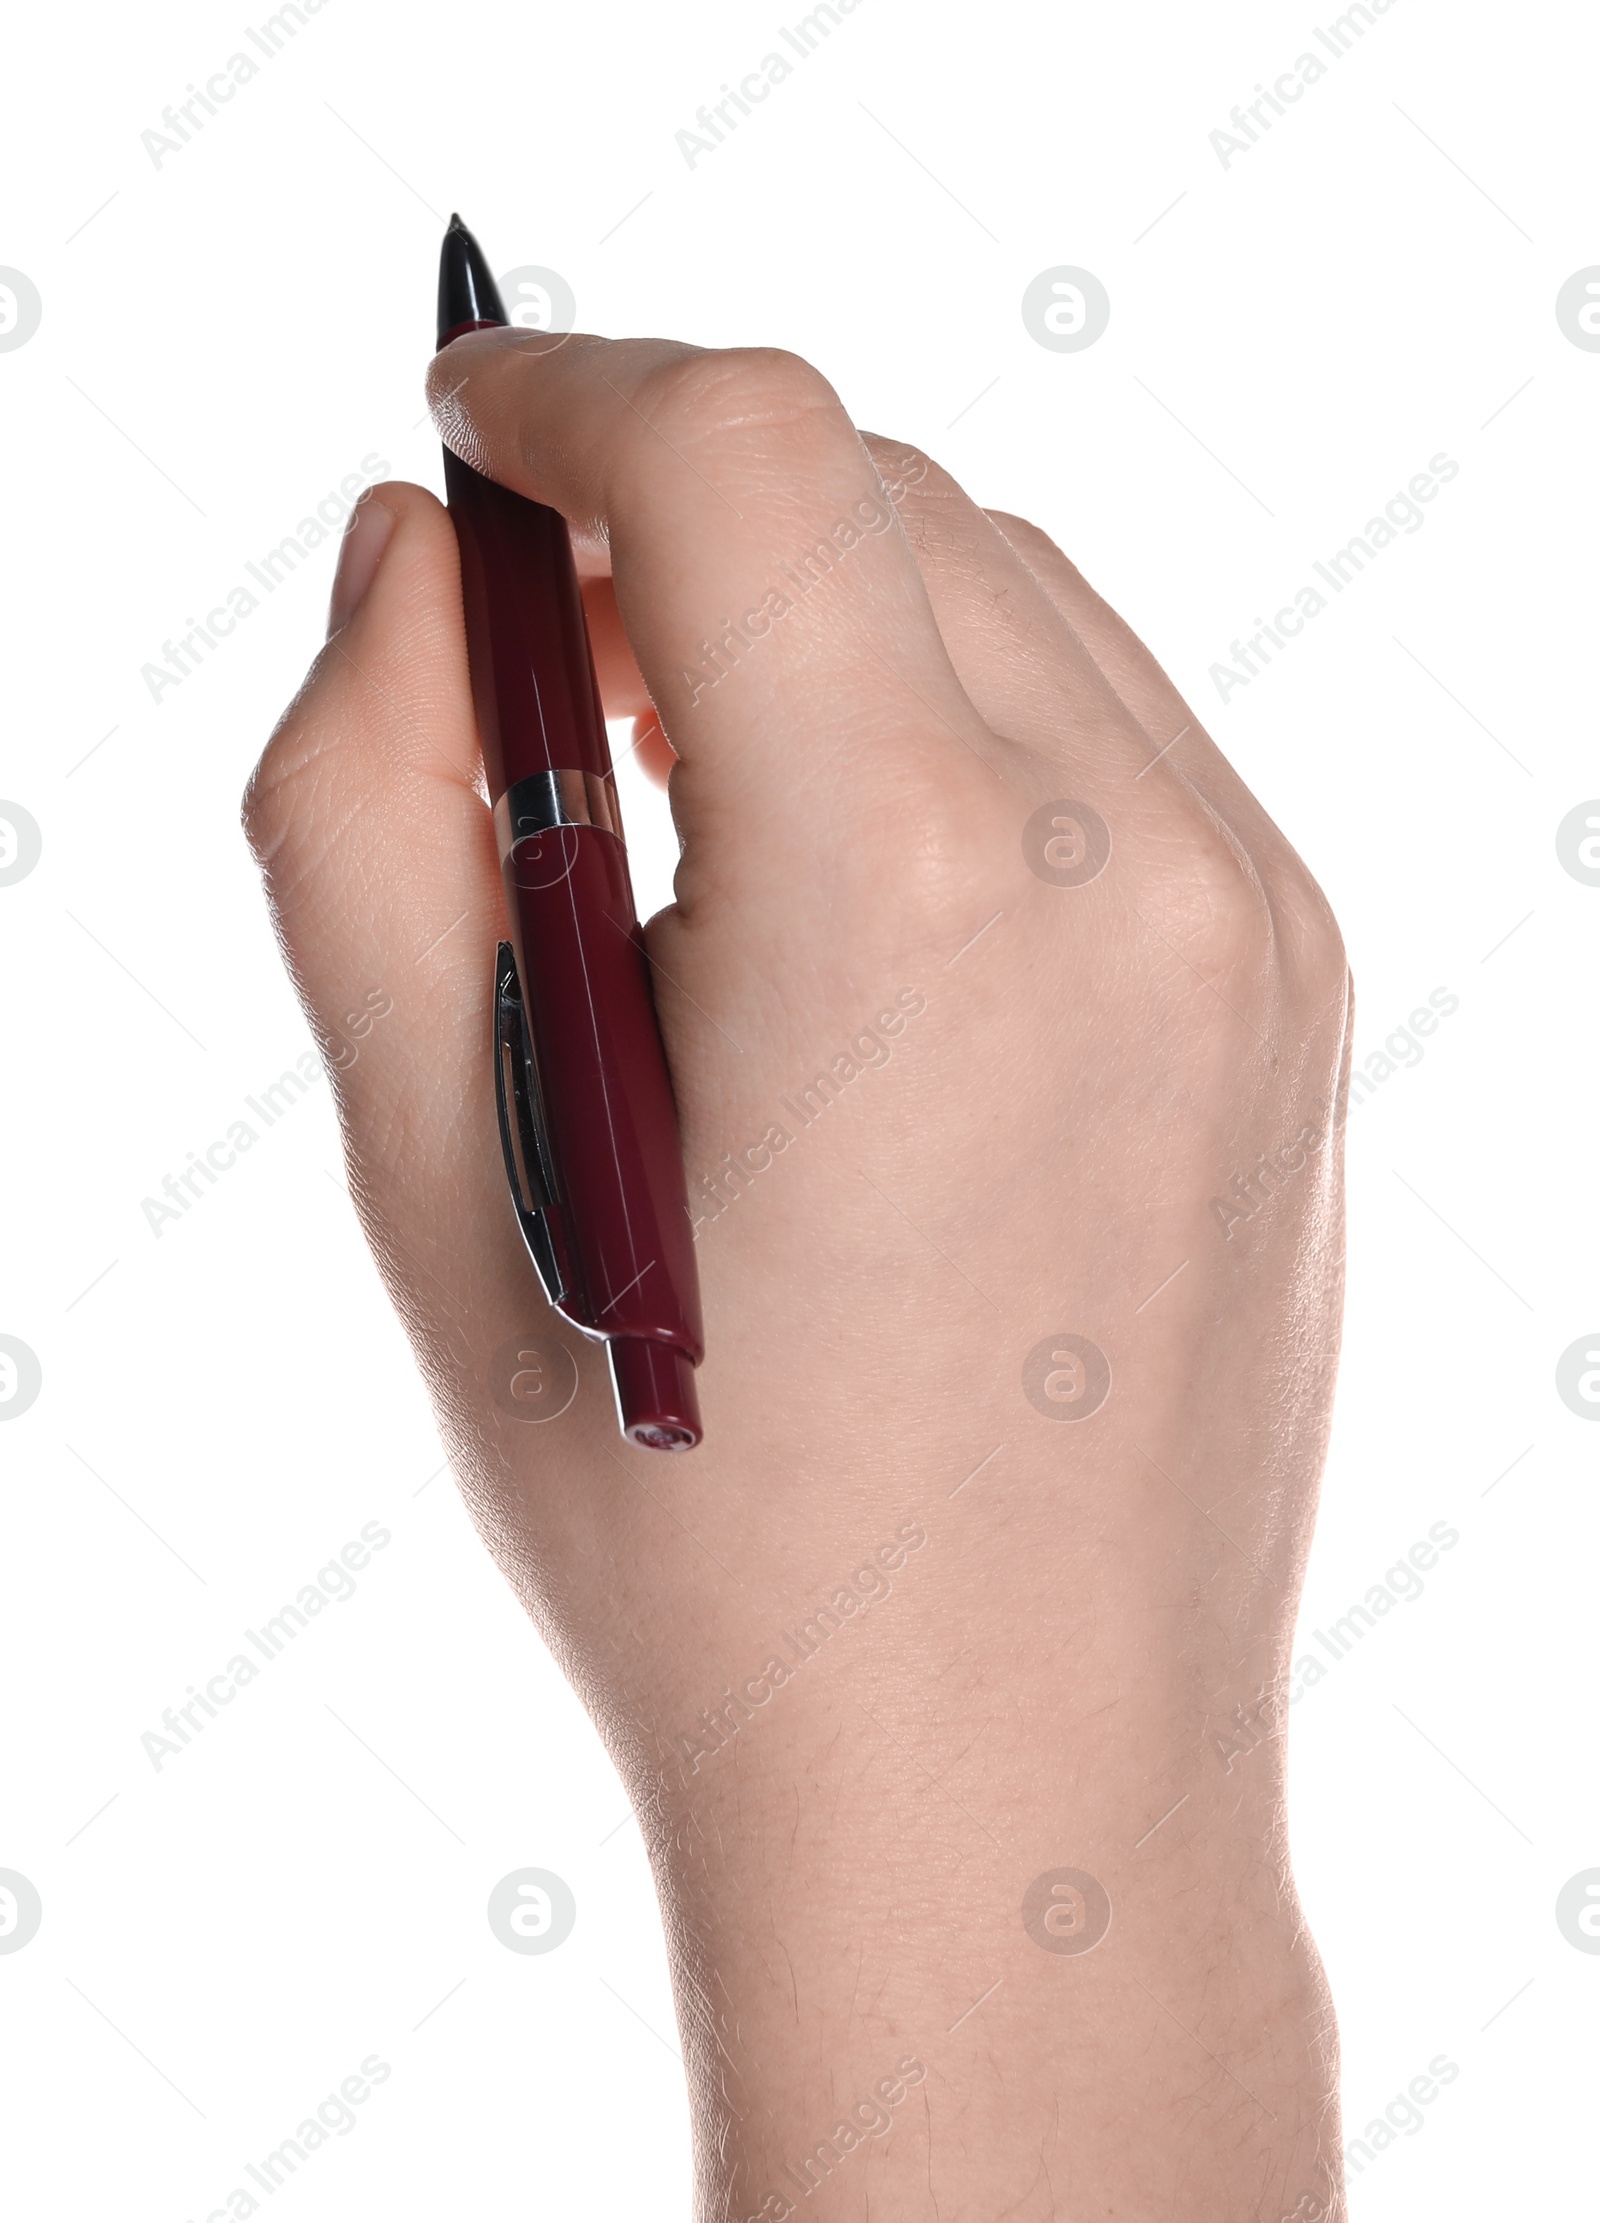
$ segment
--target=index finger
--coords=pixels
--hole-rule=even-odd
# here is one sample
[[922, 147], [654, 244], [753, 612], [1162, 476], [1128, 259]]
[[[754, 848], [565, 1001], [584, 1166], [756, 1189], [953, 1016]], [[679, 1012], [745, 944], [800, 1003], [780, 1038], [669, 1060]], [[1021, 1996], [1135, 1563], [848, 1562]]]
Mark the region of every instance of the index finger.
[[445, 444], [480, 472], [563, 513], [577, 534], [609, 542], [618, 605], [653, 700], [684, 763], [730, 773], [738, 785], [811, 782], [826, 759], [841, 754], [858, 766], [864, 740], [914, 737], [934, 749], [983, 749], [993, 742], [956, 677], [886, 483], [828, 381], [801, 358], [772, 349], [703, 350], [664, 340], [609, 340], [507, 328], [466, 334], [436, 357], [429, 374], [430, 401]]

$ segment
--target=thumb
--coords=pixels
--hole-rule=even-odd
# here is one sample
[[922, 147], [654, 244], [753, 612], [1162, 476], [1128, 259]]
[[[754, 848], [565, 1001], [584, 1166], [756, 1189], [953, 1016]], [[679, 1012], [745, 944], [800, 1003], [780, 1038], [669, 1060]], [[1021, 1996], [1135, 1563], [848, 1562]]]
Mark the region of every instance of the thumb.
[[278, 939], [333, 1082], [353, 1194], [378, 1261], [437, 1393], [480, 1398], [487, 1364], [500, 1345], [544, 1316], [506, 1198], [493, 1103], [490, 1002], [495, 943], [503, 931], [503, 899], [471, 705], [454, 530], [438, 501], [419, 487], [389, 482], [363, 497], [348, 529], [333, 597], [333, 632], [265, 749], [244, 796], [243, 824], [262, 870]]

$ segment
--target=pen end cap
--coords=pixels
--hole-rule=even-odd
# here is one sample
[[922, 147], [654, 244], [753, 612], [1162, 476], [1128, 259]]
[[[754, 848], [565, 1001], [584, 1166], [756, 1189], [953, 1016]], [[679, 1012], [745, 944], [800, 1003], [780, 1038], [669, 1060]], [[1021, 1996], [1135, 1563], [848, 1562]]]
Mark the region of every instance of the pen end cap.
[[682, 1451], [697, 1447], [703, 1434], [696, 1392], [694, 1365], [682, 1350], [670, 1344], [638, 1338], [615, 1338], [608, 1342], [607, 1349], [622, 1431], [629, 1441], [651, 1450]]

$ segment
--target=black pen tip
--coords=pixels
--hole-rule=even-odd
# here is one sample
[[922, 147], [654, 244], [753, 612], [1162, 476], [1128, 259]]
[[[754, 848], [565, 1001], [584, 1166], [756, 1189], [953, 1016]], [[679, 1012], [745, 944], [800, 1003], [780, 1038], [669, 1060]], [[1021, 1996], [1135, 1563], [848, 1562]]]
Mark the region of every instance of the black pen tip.
[[452, 214], [440, 255], [436, 345], [443, 346], [448, 337], [473, 324], [506, 324], [508, 320], [497, 284], [480, 246], [457, 212]]

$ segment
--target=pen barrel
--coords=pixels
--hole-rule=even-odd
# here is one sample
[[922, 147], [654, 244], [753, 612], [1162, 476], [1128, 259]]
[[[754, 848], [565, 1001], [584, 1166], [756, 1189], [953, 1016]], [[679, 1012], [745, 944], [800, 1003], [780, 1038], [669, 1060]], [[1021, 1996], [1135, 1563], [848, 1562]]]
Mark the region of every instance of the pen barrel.
[[[670, 1345], [697, 1365], [704, 1353], [697, 1276], [676, 1112], [617, 815], [605, 724], [566, 522], [559, 513], [496, 484], [446, 452], [446, 486], [459, 547], [472, 689], [490, 797], [496, 804], [508, 914], [555, 1193], [549, 1208], [568, 1285], [559, 1310], [590, 1335]], [[530, 819], [516, 807], [530, 793], [537, 805]]]
[[494, 800], [523, 779], [548, 770], [573, 769], [605, 778], [612, 773], [604, 719], [567, 525], [561, 513], [496, 484], [447, 451], [444, 458], [448, 505], [458, 540], [472, 688], [490, 796]]
[[554, 1203], [572, 1283], [560, 1310], [590, 1334], [671, 1342], [697, 1364], [704, 1354], [696, 1271], [676, 1113], [621, 841], [598, 827], [567, 824], [518, 841], [503, 867], [507, 904], [558, 1194]]

